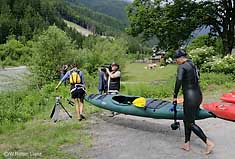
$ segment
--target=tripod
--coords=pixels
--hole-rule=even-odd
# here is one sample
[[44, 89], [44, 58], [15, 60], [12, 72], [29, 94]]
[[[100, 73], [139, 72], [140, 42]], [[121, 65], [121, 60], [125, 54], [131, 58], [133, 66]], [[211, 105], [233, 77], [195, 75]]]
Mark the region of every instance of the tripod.
[[60, 108], [61, 107], [69, 117], [70, 118], [72, 118], [72, 114], [71, 116], [70, 113], [66, 110], [64, 106], [62, 105], [61, 100], [62, 97], [60, 96], [55, 96], [55, 103], [52, 111], [50, 117], [54, 122], [57, 122], [59, 120], [59, 116]]

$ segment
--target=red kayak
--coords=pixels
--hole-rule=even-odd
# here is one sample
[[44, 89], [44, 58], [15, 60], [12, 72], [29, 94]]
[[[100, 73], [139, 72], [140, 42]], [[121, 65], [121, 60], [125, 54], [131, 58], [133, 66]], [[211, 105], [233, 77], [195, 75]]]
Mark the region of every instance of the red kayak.
[[220, 99], [226, 102], [233, 103], [235, 103], [235, 92], [233, 92], [224, 94], [223, 95]]
[[213, 103], [209, 103], [203, 104], [203, 108], [215, 115], [216, 117], [231, 121], [235, 121], [235, 104], [230, 103], [216, 102], [211, 102]]

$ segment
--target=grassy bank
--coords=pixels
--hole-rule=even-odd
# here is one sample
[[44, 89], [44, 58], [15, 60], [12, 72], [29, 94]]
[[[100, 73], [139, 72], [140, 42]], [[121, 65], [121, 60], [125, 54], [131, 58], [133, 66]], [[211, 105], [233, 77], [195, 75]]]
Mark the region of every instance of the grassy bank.
[[[41, 90], [27, 89], [15, 92], [6, 92], [0, 94], [1, 109], [0, 136], [0, 158], [27, 158], [34, 157], [31, 155], [39, 155], [35, 158], [77, 158], [91, 146], [91, 139], [90, 134], [83, 133], [82, 130], [87, 129], [87, 121], [82, 122], [78, 122], [74, 114], [75, 108], [70, 105], [66, 102], [66, 98], [69, 98], [69, 86], [65, 87], [63, 85], [59, 91], [55, 92], [55, 83], [44, 86]], [[66, 109], [73, 114], [74, 118], [66, 121], [54, 123], [51, 121], [49, 117], [54, 104], [54, 95], [61, 95], [65, 97], [62, 102]], [[93, 113], [99, 111], [96, 107], [92, 106], [85, 102], [85, 114], [89, 117]], [[73, 147], [77, 149], [76, 153], [69, 153]], [[10, 156], [12, 152], [22, 153], [22, 157], [18, 154]]]

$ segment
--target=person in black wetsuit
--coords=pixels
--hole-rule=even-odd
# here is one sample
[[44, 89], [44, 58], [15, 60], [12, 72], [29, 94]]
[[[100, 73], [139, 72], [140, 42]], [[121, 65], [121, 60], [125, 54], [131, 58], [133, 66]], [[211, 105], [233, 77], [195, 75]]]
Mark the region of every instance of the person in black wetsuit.
[[176, 63], [179, 65], [177, 75], [174, 92], [173, 102], [177, 102], [177, 96], [180, 89], [182, 85], [184, 100], [183, 106], [184, 110], [184, 117], [183, 122], [184, 120], [185, 136], [185, 143], [181, 148], [187, 151], [191, 150], [190, 149], [190, 139], [192, 130], [207, 146], [206, 153], [207, 154], [211, 153], [212, 150], [214, 146], [214, 143], [208, 139], [202, 130], [199, 126], [195, 124], [195, 118], [196, 112], [197, 112], [202, 101], [202, 95], [199, 84], [199, 73], [196, 67], [191, 61], [186, 58], [186, 54], [183, 50], [179, 49], [180, 50], [176, 50], [174, 54], [174, 58], [176, 59]]

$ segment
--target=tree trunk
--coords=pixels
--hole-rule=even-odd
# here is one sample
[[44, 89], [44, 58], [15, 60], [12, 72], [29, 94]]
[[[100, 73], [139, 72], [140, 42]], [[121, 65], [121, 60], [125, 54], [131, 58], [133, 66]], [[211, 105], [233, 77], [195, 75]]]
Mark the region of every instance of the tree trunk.
[[222, 34], [224, 35], [221, 35], [223, 46], [224, 51], [224, 55], [232, 54], [231, 53], [234, 46], [234, 37], [235, 39], [234, 35], [235, 36], [234, 32], [234, 28], [230, 27], [232, 28], [228, 30], [224, 30]]

